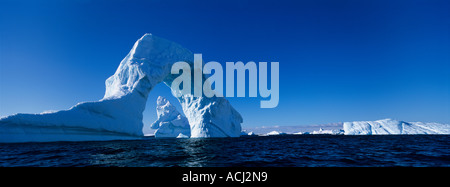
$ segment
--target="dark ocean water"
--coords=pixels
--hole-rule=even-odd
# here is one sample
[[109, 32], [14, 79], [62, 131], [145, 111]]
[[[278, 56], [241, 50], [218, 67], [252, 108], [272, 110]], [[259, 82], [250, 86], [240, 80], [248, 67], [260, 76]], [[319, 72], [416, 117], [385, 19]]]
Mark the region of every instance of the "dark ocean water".
[[450, 166], [450, 135], [391, 135], [369, 136], [307, 135], [287, 135], [285, 136], [251, 137], [231, 138], [195, 139], [163, 139], [147, 138], [140, 140], [126, 141], [70, 142], [28, 143], [0, 144], [0, 166], [132, 166], [189, 166], [250, 167], [254, 166], [261, 167], [269, 166], [276, 167], [292, 166], [299, 167], [307, 166], [311, 167], [358, 166]]

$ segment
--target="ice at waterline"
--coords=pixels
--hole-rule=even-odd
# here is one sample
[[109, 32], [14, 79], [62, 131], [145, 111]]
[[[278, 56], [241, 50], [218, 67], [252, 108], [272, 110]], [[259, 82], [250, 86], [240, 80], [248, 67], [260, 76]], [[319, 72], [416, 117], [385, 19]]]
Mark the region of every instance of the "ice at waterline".
[[[0, 142], [64, 141], [110, 140], [125, 139], [143, 138], [143, 115], [149, 94], [157, 84], [163, 83], [170, 87], [177, 76], [171, 73], [172, 65], [176, 62], [186, 62], [192, 66], [194, 59], [194, 53], [178, 44], [151, 34], [144, 34], [134, 45], [130, 51], [120, 63], [115, 73], [105, 81], [105, 93], [103, 98], [98, 101], [81, 102], [66, 110], [61, 110], [48, 113], [32, 114], [16, 114], [0, 118]], [[224, 137], [239, 137], [241, 133], [242, 116], [236, 111], [225, 97], [215, 97], [195, 96], [190, 93], [176, 97], [180, 103], [186, 118], [189, 122], [191, 138]]]
[[[176, 97], [184, 95], [192, 94], [191, 68], [194, 72], [194, 89], [193, 96], [198, 97], [205, 96], [209, 98], [214, 96], [217, 97], [224, 97], [223, 90], [223, 69], [220, 63], [213, 61], [203, 64], [202, 59], [202, 54], [194, 54], [194, 63], [193, 68], [186, 62], [177, 62], [172, 65], [171, 72], [173, 74], [179, 74], [180, 70], [182, 70], [181, 75], [174, 79], [171, 86], [173, 92]], [[237, 62], [226, 62], [226, 97], [234, 97], [234, 72], [237, 72], [237, 97], [245, 97], [245, 87], [246, 80], [245, 75], [246, 69], [249, 73], [249, 97], [257, 97], [257, 76], [258, 72], [255, 62], [251, 61], [244, 65], [241, 61]], [[261, 101], [260, 106], [262, 108], [274, 108], [278, 105], [279, 99], [279, 62], [271, 62], [271, 82], [270, 89], [268, 89], [267, 62], [259, 62], [259, 93], [261, 97], [270, 97], [270, 100], [266, 101]], [[204, 75], [211, 75], [204, 81], [202, 80]], [[214, 83], [215, 85], [213, 90], [212, 86]], [[214, 74], [212, 74], [212, 70], [214, 70]]]

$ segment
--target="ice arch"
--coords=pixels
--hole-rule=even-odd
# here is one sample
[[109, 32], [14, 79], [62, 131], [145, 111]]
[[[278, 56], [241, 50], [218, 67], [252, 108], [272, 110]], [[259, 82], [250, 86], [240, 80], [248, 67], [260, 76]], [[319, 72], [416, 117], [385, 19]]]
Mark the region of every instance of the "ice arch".
[[[178, 44], [150, 34], [144, 34], [134, 45], [130, 52], [121, 62], [115, 73], [106, 80], [106, 91], [103, 99], [95, 102], [86, 102], [80, 103], [67, 110], [41, 114], [17, 114], [0, 119], [0, 141], [33, 137], [37, 138], [52, 137], [57, 140], [69, 137], [64, 135], [71, 134], [73, 138], [77, 139], [80, 132], [84, 133], [89, 132], [90, 136], [103, 135], [107, 132], [114, 136], [124, 135], [129, 136], [142, 136], [143, 114], [149, 93], [156, 85], [163, 82], [170, 86], [176, 75], [172, 75], [170, 71], [172, 64], [179, 61], [185, 61], [193, 66], [194, 56], [192, 52]], [[188, 119], [191, 130], [191, 137], [195, 138], [204, 137], [236, 137], [240, 136], [242, 118], [224, 97], [194, 97], [188, 94], [177, 98], [181, 105], [184, 113]]]

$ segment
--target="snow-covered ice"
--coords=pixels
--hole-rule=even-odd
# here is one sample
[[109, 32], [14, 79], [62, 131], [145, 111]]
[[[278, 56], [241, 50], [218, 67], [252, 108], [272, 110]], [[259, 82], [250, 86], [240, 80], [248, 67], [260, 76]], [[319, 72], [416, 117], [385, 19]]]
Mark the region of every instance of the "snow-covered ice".
[[265, 135], [269, 136], [282, 135], [286, 135], [286, 133], [278, 131], [272, 131], [266, 134]]
[[343, 125], [344, 130], [346, 135], [372, 135], [395, 134], [450, 134], [450, 125], [448, 124], [433, 123], [413, 122], [409, 122], [399, 121], [391, 119], [382, 119], [384, 120], [370, 121], [365, 121], [345, 122]]
[[[192, 52], [176, 43], [157, 37], [151, 34], [144, 34], [134, 45], [130, 52], [121, 62], [115, 73], [105, 81], [106, 89], [104, 97], [99, 101], [79, 103], [68, 110], [54, 111], [38, 114], [17, 114], [0, 118], [0, 142], [48, 141], [71, 140], [75, 141], [82, 140], [104, 140], [128, 138], [138, 138], [143, 137], [143, 114], [149, 92], [158, 84], [162, 82], [170, 86], [177, 75], [171, 75], [170, 70], [173, 63], [180, 61], [186, 62], [192, 66], [194, 57]], [[191, 93], [177, 98], [181, 104], [183, 111], [189, 122], [192, 137], [239, 137], [241, 130], [242, 117], [224, 97], [194, 97]], [[70, 138], [65, 135], [70, 133]]]
[[252, 131], [259, 135], [266, 135], [270, 133], [277, 134], [274, 132], [284, 132], [288, 134], [304, 135], [305, 134], [328, 134], [339, 135], [343, 134], [348, 135], [366, 135], [389, 134], [395, 135], [396, 134], [450, 134], [450, 124], [416, 122], [408, 122], [389, 119], [381, 119], [383, 120], [371, 121], [361, 121], [337, 123], [333, 123], [320, 125], [279, 126], [268, 126], [245, 128], [244, 131]]
[[[121, 96], [135, 93], [141, 96], [144, 101], [138, 103], [144, 105], [139, 113], [141, 116], [146, 103], [147, 96], [154, 86], [162, 82], [169, 86], [171, 85], [173, 80], [179, 75], [170, 73], [171, 68], [174, 63], [181, 61], [187, 62], [193, 68], [194, 54], [185, 48], [173, 42], [146, 33], [142, 38], [138, 40], [130, 52], [121, 63], [115, 74], [106, 80], [107, 90], [106, 88], [105, 98], [116, 98]], [[231, 105], [225, 97], [194, 97], [193, 94], [178, 94], [179, 90], [172, 90], [173, 95], [181, 95], [178, 99], [182, 107], [184, 113], [190, 124], [192, 138], [213, 137], [239, 137], [241, 130], [242, 117]], [[142, 124], [142, 117], [139, 122]], [[207, 79], [203, 77], [203, 81]]]
[[326, 134], [335, 135], [344, 134], [344, 131], [341, 129], [338, 130], [334, 129], [328, 129], [326, 130], [322, 128], [321, 127], [318, 131], [314, 131], [309, 134]]
[[256, 134], [252, 131], [246, 134], [249, 136], [256, 136]]
[[309, 134], [314, 131], [320, 130], [321, 127], [324, 130], [332, 130], [333, 132], [337, 132], [341, 130], [342, 128], [342, 123], [329, 123], [331, 124], [313, 125], [308, 125], [288, 126], [270, 126], [250, 127], [244, 128], [244, 131], [248, 132], [252, 132], [255, 134], [260, 135], [264, 135], [272, 131], [278, 131], [283, 132], [287, 134], [298, 134], [296, 135], [303, 134]]
[[189, 138], [189, 136], [181, 133], [175, 138]]
[[241, 136], [257, 136], [257, 134], [256, 134], [252, 131], [250, 132], [246, 132], [248, 131], [244, 130], [241, 132]]

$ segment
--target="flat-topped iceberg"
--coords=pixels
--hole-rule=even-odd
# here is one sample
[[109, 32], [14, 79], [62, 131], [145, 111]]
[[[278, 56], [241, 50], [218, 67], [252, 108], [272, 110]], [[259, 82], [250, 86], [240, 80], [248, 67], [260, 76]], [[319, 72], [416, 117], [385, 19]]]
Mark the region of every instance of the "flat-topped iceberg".
[[[70, 109], [40, 114], [17, 114], [5, 117], [0, 119], [0, 142], [52, 141], [68, 140], [66, 141], [125, 139], [143, 137], [143, 114], [149, 93], [156, 85], [162, 82], [169, 86], [176, 77], [170, 73], [171, 67], [175, 62], [184, 61], [192, 66], [194, 56], [192, 52], [176, 43], [146, 33], [134, 45], [130, 52], [121, 62], [115, 73], [105, 81], [106, 89], [103, 99], [92, 102], [81, 102]], [[224, 97], [195, 97], [191, 94], [186, 94], [177, 98], [190, 125], [191, 137], [239, 137], [241, 130], [242, 117]]]
[[292, 126], [274, 126], [252, 127], [244, 129], [244, 132], [252, 131], [259, 135], [276, 135], [283, 131], [287, 134], [303, 135], [310, 134], [314, 135], [318, 134], [345, 135], [379, 135], [383, 134], [390, 135], [417, 134], [450, 134], [450, 124], [415, 122], [408, 122], [389, 119], [381, 119], [383, 120], [371, 121], [361, 121], [332, 123], [320, 125]]
[[325, 129], [321, 128], [317, 131], [314, 131], [309, 134], [324, 134], [335, 135], [339, 135], [344, 134], [344, 131], [340, 129], [338, 130], [334, 129], [330, 130], [331, 129]]
[[346, 135], [375, 135], [398, 134], [450, 134], [450, 125], [448, 124], [433, 123], [413, 122], [408, 122], [400, 121], [389, 119], [382, 119], [384, 120], [370, 121], [362, 121], [348, 122], [344, 122], [343, 127]]
[[282, 135], [286, 135], [286, 133], [278, 131], [272, 131], [264, 135], [271, 136]]

